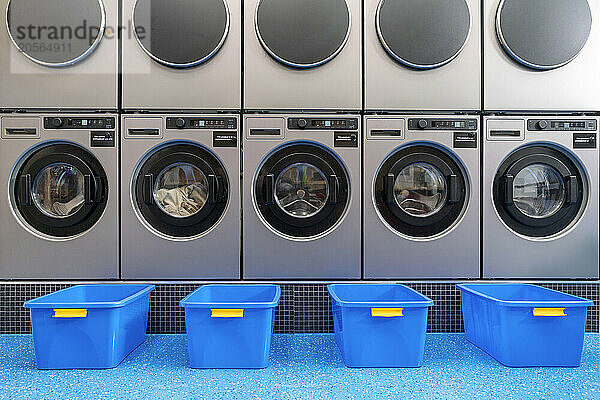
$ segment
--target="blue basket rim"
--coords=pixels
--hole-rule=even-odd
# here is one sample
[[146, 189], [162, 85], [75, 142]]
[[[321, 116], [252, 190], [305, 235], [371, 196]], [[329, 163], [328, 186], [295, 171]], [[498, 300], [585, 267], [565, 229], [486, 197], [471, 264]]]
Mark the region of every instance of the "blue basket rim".
[[[556, 290], [537, 285], [524, 283], [469, 283], [467, 284], [458, 284], [457, 286], [459, 290], [463, 290], [472, 294], [495, 302], [502, 306], [511, 307], [586, 307], [595, 305], [592, 300], [591, 300], [580, 297]], [[558, 293], [569, 296], [575, 300], [571, 301], [567, 300], [532, 301], [510, 300], [504, 300], [484, 294], [474, 289], [474, 287], [481, 286], [499, 286], [497, 285], [524, 286], [533, 286], [546, 291]]]
[[[76, 285], [50, 293], [40, 297], [26, 301], [24, 304], [24, 308], [38, 308], [42, 309], [57, 308], [63, 309], [98, 308], [116, 308], [123, 307], [140, 297], [154, 290], [155, 286], [151, 284], [130, 284], [107, 283], [103, 284], [88, 284]], [[70, 291], [80, 287], [90, 287], [92, 286], [139, 286], [141, 289], [132, 295], [118, 301], [96, 302], [81, 302], [77, 303], [71, 302], [58, 302], [44, 301], [44, 299], [56, 293]]]
[[[188, 295], [179, 302], [180, 307], [187, 308], [208, 308], [217, 309], [221, 308], [226, 309], [231, 308], [242, 309], [265, 308], [274, 308], [278, 306], [281, 294], [281, 289], [279, 285], [271, 284], [209, 284], [201, 286]], [[226, 287], [230, 288], [241, 287], [274, 288], [276, 289], [274, 299], [268, 302], [205, 302], [191, 301], [188, 299], [204, 288], [210, 288], [213, 287]]]
[[[403, 284], [377, 284], [361, 283], [359, 284], [331, 284], [327, 285], [327, 289], [332, 299], [337, 303], [345, 307], [363, 307], [367, 308], [376, 307], [388, 307], [401, 306], [405, 308], [430, 307], [434, 305], [433, 300], [419, 292]], [[341, 286], [367, 286], [392, 287], [396, 288], [401, 287], [406, 289], [420, 296], [424, 300], [418, 301], [379, 301], [375, 302], [345, 301], [340, 299], [335, 292], [335, 288]]]

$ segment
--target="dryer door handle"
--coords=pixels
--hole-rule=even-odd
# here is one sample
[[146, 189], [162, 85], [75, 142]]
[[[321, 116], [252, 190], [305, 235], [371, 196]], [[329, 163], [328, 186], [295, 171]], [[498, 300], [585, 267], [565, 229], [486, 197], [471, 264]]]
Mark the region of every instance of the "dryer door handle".
[[572, 204], [577, 202], [578, 200], [578, 188], [577, 177], [572, 175], [570, 176], [564, 177], [567, 182], [567, 203]]
[[394, 202], [394, 194], [395, 176], [392, 174], [388, 174], [385, 178], [385, 184], [384, 186], [386, 202], [388, 204], [393, 204]]
[[149, 205], [153, 204], [153, 188], [154, 184], [153, 179], [153, 175], [151, 174], [146, 174], [143, 179], [143, 183], [142, 192], [143, 200], [145, 204]]
[[458, 182], [458, 176], [454, 174], [453, 174], [448, 177], [449, 193], [448, 203], [451, 204], [455, 204], [459, 202], [460, 198], [460, 192]]
[[31, 177], [30, 173], [25, 175], [21, 176], [20, 181], [19, 200], [22, 206], [31, 206]]
[[514, 193], [513, 192], [514, 176], [510, 174], [506, 174], [504, 178], [505, 188], [505, 198], [504, 200], [505, 204], [509, 205], [513, 204]]
[[274, 175], [272, 174], [268, 174], [264, 179], [265, 196], [264, 200], [266, 205], [273, 205], [274, 203]]
[[219, 190], [219, 183], [216, 176], [213, 174], [209, 174], [208, 178], [209, 182], [209, 192], [210, 190], [209, 197], [209, 204], [215, 204], [220, 201]]
[[338, 200], [339, 182], [338, 177], [335, 175], [330, 175], [329, 180], [330, 190], [329, 203], [332, 204], [336, 204]]
[[[86, 205], [90, 205], [94, 203], [94, 189], [95, 181], [92, 180], [92, 176], [88, 174], [84, 175], [84, 197], [85, 203]], [[94, 184], [91, 183], [94, 182]]]

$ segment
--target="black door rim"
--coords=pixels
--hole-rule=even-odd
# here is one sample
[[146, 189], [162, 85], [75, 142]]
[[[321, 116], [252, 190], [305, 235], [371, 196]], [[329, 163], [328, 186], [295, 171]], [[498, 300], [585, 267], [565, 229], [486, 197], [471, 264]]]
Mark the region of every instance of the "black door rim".
[[[557, 144], [542, 142], [533, 142], [525, 145], [511, 151], [509, 155], [503, 159], [495, 173], [491, 188], [491, 198], [494, 210], [503, 225], [517, 236], [534, 241], [545, 241], [552, 240], [567, 233], [576, 226], [587, 209], [589, 193], [589, 178], [585, 168], [579, 159], [567, 149]], [[541, 164], [551, 167], [561, 174], [565, 188], [565, 200], [559, 209], [547, 217], [537, 218], [529, 217], [519, 210], [516, 206], [506, 199], [506, 186], [505, 177], [516, 170], [520, 171], [530, 165]], [[572, 175], [575, 179], [573, 185], [567, 178]], [[568, 189], [569, 186], [575, 189]]]
[[[416, 241], [429, 241], [438, 239], [448, 234], [458, 226], [463, 219], [470, 204], [471, 190], [471, 183], [469, 174], [457, 155], [450, 149], [437, 143], [424, 141], [419, 141], [397, 147], [383, 158], [382, 162], [378, 167], [371, 183], [372, 191], [371, 201], [379, 218], [386, 227], [395, 234], [405, 239]], [[420, 217], [412, 216], [401, 210], [394, 210], [399, 208], [396, 203], [389, 205], [384, 202], [384, 194], [380, 193], [383, 189], [384, 182], [379, 180], [391, 170], [402, 170], [398, 165], [405, 160], [407, 165], [415, 163], [415, 156], [419, 154], [426, 154], [430, 161], [425, 161], [446, 174], [451, 173], [457, 176], [455, 183], [459, 187], [457, 201], [450, 202], [448, 198], [442, 209], [427, 217]], [[444, 164], [438, 166], [432, 162], [441, 162]], [[449, 176], [445, 176], [447, 185]]]

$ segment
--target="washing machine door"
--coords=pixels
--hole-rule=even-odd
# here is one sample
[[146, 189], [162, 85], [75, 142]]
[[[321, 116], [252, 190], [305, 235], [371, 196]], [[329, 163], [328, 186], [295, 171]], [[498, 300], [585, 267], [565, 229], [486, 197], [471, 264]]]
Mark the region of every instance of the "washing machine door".
[[390, 228], [402, 236], [419, 239], [436, 237], [448, 231], [460, 221], [468, 201], [468, 179], [457, 159], [449, 150], [426, 144], [419, 144], [399, 148], [382, 163], [375, 177], [374, 184], [374, 202], [379, 215]]
[[49, 67], [60, 67], [69, 66], [80, 62], [90, 56], [101, 42], [103, 37], [106, 25], [106, 17], [105, 8], [102, 0], [9, 0], [7, 9], [6, 22], [10, 38], [14, 46], [28, 59], [38, 64]]
[[571, 155], [562, 149], [540, 144], [519, 148], [507, 157], [499, 167], [493, 183], [493, 200], [497, 213], [507, 227], [518, 234], [534, 238], [553, 237], [567, 230], [577, 222], [585, 209], [588, 196], [588, 187], [587, 176], [579, 162]]
[[226, 0], [136, 0], [133, 12], [133, 23], [135, 36], [143, 51], [155, 61], [170, 67], [181, 68], [197, 66], [211, 59], [220, 49], [224, 43], [229, 31], [230, 17]]
[[[265, 50], [269, 54], [276, 60], [288, 66], [298, 68], [309, 68], [321, 65], [331, 60], [341, 52], [349, 37], [351, 26], [351, 14], [346, 0], [259, 0], [255, 16], [255, 28], [258, 39]], [[359, 16], [356, 16], [356, 23], [360, 23]]]
[[333, 152], [326, 148], [312, 143], [293, 142], [279, 148], [267, 157], [256, 175], [254, 185], [254, 200], [261, 217], [271, 229], [282, 236], [294, 239], [313, 239], [329, 233], [342, 221], [350, 201], [350, 182], [348, 173], [341, 161]]
[[26, 155], [16, 169], [11, 178], [11, 199], [15, 213], [25, 225], [45, 237], [54, 238], [67, 238], [77, 236], [91, 229], [101, 217], [108, 201], [108, 186], [106, 173], [96, 158], [84, 148], [69, 143], [57, 142], [37, 149]]
[[225, 168], [217, 157], [205, 147], [191, 143], [175, 142], [155, 149], [144, 159], [133, 178], [132, 187], [133, 199], [136, 209], [147, 226], [159, 235], [178, 239], [186, 239], [198, 237], [210, 231], [221, 219], [227, 207], [229, 195], [229, 181]]
[[378, 36], [382, 45], [391, 57], [406, 66], [417, 69], [431, 69], [443, 66], [457, 57], [467, 43], [471, 28], [471, 13], [466, 0], [380, 0], [377, 10], [375, 23]]
[[592, 23], [592, 14], [587, 0], [501, 0], [496, 15], [496, 31], [500, 44], [507, 54], [517, 62], [527, 67], [540, 70], [548, 70], [564, 66], [574, 59], [583, 49], [590, 35]]

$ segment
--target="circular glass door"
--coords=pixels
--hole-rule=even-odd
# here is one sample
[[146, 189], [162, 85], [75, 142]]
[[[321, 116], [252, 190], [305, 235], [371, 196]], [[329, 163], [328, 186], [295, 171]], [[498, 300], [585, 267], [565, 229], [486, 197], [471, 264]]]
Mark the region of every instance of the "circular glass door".
[[34, 150], [23, 156], [11, 178], [12, 186], [11, 201], [15, 212], [24, 223], [34, 231], [46, 237], [57, 238], [67, 238], [77, 236], [87, 231], [100, 219], [106, 206], [108, 195], [108, 186], [105, 172], [95, 157], [85, 149], [73, 144], [57, 142]]
[[548, 70], [564, 66], [575, 58], [583, 49], [590, 35], [592, 23], [592, 14], [587, 0], [502, 0], [499, 5], [496, 16], [496, 30], [499, 41], [506, 53], [522, 65], [539, 70]]
[[430, 69], [439, 67], [448, 63], [458, 56], [466, 44], [471, 30], [471, 17], [469, 7], [465, 0], [380, 0], [376, 14], [376, 28], [381, 43], [390, 56], [399, 62], [409, 67], [419, 69]]
[[459, 222], [467, 206], [469, 195], [468, 179], [457, 158], [448, 150], [426, 144], [417, 144], [399, 148], [384, 160], [377, 173], [374, 182], [374, 201], [377, 212], [389, 228], [401, 235], [413, 238], [429, 238], [438, 236], [448, 231]]
[[229, 29], [230, 18], [226, 0], [205, 0], [201, 1], [193, 0], [136, 0], [133, 13], [134, 32], [137, 40], [144, 52], [154, 60], [167, 66], [180, 68], [196, 66], [207, 61], [217, 53], [225, 42]]
[[529, 145], [521, 148], [512, 153], [500, 166], [494, 179], [493, 192], [494, 204], [499, 215], [505, 225], [518, 234], [535, 238], [550, 237], [559, 234], [576, 223], [585, 207], [588, 192], [586, 176], [579, 162], [564, 150], [546, 145]]
[[255, 14], [255, 27], [258, 39], [263, 47], [274, 59], [288, 66], [299, 68], [307, 68], [319, 66], [329, 61], [341, 52], [347, 41], [350, 33], [351, 18], [348, 5], [345, 0], [289, 0], [285, 1], [277, 0], [260, 0]]
[[102, 0], [9, 0], [6, 19], [9, 35], [13, 43], [21, 53], [32, 61], [48, 67], [60, 67], [72, 65], [83, 60], [93, 52], [102, 39], [106, 25], [106, 17], [104, 5]]
[[257, 210], [265, 223], [272, 229], [283, 236], [295, 239], [312, 239], [323, 236], [333, 230], [340, 223], [344, 216], [350, 201], [350, 185], [348, 173], [342, 163], [332, 151], [322, 146], [304, 142], [292, 142], [278, 148], [265, 159], [255, 177], [253, 194]]
[[156, 234], [176, 239], [186, 239], [198, 237], [206, 233], [218, 224], [225, 212], [229, 197], [229, 181], [224, 166], [214, 154], [202, 146], [186, 142], [170, 142], [154, 149], [141, 161], [132, 181], [132, 194], [135, 207], [145, 225]]

